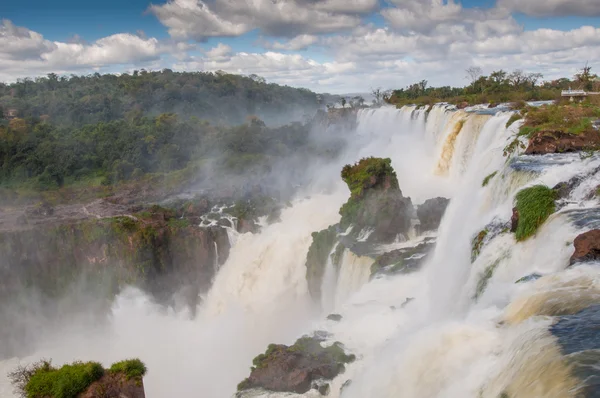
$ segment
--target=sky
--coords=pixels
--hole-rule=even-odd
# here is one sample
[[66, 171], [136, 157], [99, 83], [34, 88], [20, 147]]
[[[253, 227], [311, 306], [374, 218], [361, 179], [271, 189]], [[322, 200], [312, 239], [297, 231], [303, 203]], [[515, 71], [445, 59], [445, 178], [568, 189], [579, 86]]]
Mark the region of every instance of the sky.
[[0, 81], [7, 82], [54, 73], [59, 75], [130, 72], [137, 69], [160, 70], [167, 68], [177, 71], [224, 71], [243, 75], [257, 74], [271, 82], [331, 93], [367, 92], [374, 88], [399, 88], [424, 79], [431, 85], [463, 86], [467, 83], [465, 69], [476, 65], [487, 74], [498, 69], [543, 73], [546, 80], [573, 75], [588, 62], [596, 72], [600, 72], [600, 0], [408, 0], [158, 0], [154, 3], [143, 0], [0, 0]]

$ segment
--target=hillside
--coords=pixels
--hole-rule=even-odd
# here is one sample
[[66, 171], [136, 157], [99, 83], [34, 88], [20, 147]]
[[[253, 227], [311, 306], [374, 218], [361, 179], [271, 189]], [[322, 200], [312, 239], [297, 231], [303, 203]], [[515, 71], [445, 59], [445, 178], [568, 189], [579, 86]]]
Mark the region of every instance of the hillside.
[[233, 125], [242, 123], [248, 115], [256, 115], [270, 125], [277, 125], [304, 119], [306, 115], [312, 116], [319, 106], [319, 97], [313, 91], [267, 83], [263, 78], [253, 75], [248, 77], [217, 72], [176, 72], [166, 69], [160, 72], [135, 71], [131, 74], [112, 75], [60, 76], [53, 74], [33, 79], [23, 79], [11, 84], [0, 83], [0, 106], [5, 113], [16, 112], [15, 116], [23, 118], [41, 118], [59, 125], [68, 126], [112, 121], [142, 114], [151, 116], [163, 113], [176, 113], [185, 118], [193, 116], [215, 123]]

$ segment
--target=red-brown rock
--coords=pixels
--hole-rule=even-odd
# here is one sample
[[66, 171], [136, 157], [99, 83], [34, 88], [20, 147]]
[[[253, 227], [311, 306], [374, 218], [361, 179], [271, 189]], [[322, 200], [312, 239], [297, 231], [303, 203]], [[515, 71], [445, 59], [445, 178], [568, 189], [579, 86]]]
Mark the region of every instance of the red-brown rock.
[[91, 384], [85, 392], [80, 394], [80, 398], [145, 398], [145, 393], [142, 379], [140, 378], [127, 379], [122, 373], [116, 373], [106, 372], [104, 376], [97, 381]]
[[572, 265], [579, 262], [585, 262], [589, 261], [600, 260], [600, 230], [595, 229], [580, 235], [574, 241], [575, 252], [570, 259], [570, 264]]
[[542, 131], [535, 134], [530, 140], [529, 145], [524, 154], [533, 155], [539, 155], [551, 153], [561, 153], [576, 152], [584, 150], [591, 150], [600, 148], [600, 132], [596, 131], [590, 131], [577, 135], [556, 131]]
[[518, 210], [515, 206], [512, 211], [511, 223], [511, 227], [510, 232], [516, 232], [518, 226], [519, 216]]
[[464, 109], [468, 107], [469, 105], [469, 103], [465, 101], [463, 102], [462, 102], [456, 105], [458, 109]]

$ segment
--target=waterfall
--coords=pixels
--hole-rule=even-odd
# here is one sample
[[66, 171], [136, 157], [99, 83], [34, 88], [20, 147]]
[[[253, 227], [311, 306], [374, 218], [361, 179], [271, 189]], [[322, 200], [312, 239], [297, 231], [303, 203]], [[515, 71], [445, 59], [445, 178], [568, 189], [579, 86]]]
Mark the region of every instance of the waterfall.
[[[326, 331], [359, 358], [331, 383], [330, 398], [434, 398], [563, 397], [575, 397], [580, 386], [549, 328], [557, 322], [554, 316], [572, 314], [600, 301], [597, 272], [591, 265], [567, 269], [575, 236], [600, 224], [599, 204], [589, 196], [600, 183], [600, 157], [571, 154], [538, 156], [504, 155], [521, 122], [505, 127], [511, 113], [480, 114], [441, 104], [430, 107], [379, 108], [359, 110], [356, 131], [348, 132], [349, 146], [341, 162], [352, 163], [365, 156], [390, 157], [403, 193], [417, 204], [438, 196], [452, 198], [436, 235], [437, 245], [420, 271], [406, 275], [371, 275], [372, 258], [344, 250], [338, 267], [329, 258], [322, 283], [324, 313], [316, 313], [307, 292], [305, 260], [312, 234], [340, 221], [338, 211], [348, 196], [348, 189], [338, 189], [340, 164], [322, 169], [319, 177], [331, 182], [334, 193], [302, 195], [281, 213], [281, 221], [264, 227], [258, 235], [228, 232], [232, 248], [227, 262], [221, 266], [210, 290], [204, 298], [196, 319], [158, 307], [136, 289], [121, 293], [114, 305], [109, 326], [83, 334], [74, 324], [71, 333], [49, 337], [40, 350], [23, 362], [51, 356], [57, 363], [79, 359], [93, 359], [108, 362], [135, 355], [145, 360], [150, 371], [145, 380], [148, 397], [197, 395], [210, 398], [232, 397], [237, 383], [247, 376], [253, 357], [264, 351], [269, 343], [289, 343], [302, 334], [317, 330]], [[551, 216], [532, 239], [518, 243], [505, 227], [510, 221], [514, 198], [520, 189], [541, 183], [550, 187], [577, 176], [582, 177], [560, 210]], [[472, 238], [485, 228], [493, 232], [472, 262]], [[326, 312], [334, 310], [344, 316], [340, 322], [325, 321]], [[535, 282], [514, 283], [533, 272], [543, 276]], [[253, 396], [277, 398], [297, 395], [260, 392]], [[0, 373], [12, 369], [18, 359], [1, 362]], [[10, 387], [0, 377], [0, 396], [9, 396]], [[402, 245], [414, 244], [424, 237], [411, 236]], [[303, 396], [319, 397], [314, 390]]]

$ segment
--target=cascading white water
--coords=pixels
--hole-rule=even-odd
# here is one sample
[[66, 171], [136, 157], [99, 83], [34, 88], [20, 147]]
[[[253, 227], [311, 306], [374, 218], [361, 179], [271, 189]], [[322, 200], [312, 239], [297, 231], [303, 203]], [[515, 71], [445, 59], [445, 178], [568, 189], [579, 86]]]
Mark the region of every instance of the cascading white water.
[[[582, 267], [564, 271], [573, 250], [569, 243], [584, 229], [573, 224], [568, 212], [597, 206], [587, 198], [600, 181], [600, 159], [567, 155], [517, 159], [526, 166], [515, 168], [502, 153], [519, 126], [519, 122], [506, 129], [509, 113], [487, 116], [455, 110], [444, 104], [430, 108], [384, 108], [359, 111], [357, 130], [344, 162], [353, 162], [364, 156], [391, 157], [403, 194], [418, 204], [437, 195], [452, 198], [437, 235], [437, 247], [421, 271], [410, 275], [379, 276], [369, 281], [371, 261], [345, 251], [338, 269], [329, 260], [322, 285], [325, 311], [334, 310], [344, 316], [341, 322], [322, 321], [324, 314], [314, 313], [308, 297], [304, 264], [312, 233], [339, 221], [338, 209], [349, 193], [318, 195], [298, 201], [282, 213], [281, 222], [264, 228], [261, 234], [236, 236], [229, 259], [219, 272], [194, 322], [183, 314], [169, 313], [152, 304], [139, 291], [124, 292], [115, 303], [110, 326], [87, 334], [75, 329], [73, 334], [52, 340], [30, 358], [51, 357], [58, 363], [75, 359], [118, 360], [128, 356], [140, 356], [150, 368], [146, 381], [148, 398], [195, 395], [210, 398], [230, 397], [237, 383], [247, 376], [252, 358], [272, 342], [289, 343], [303, 333], [316, 329], [328, 331], [359, 358], [331, 384], [330, 398], [339, 398], [345, 381], [352, 380], [343, 390], [343, 398], [387, 397], [420, 398], [497, 398], [506, 391], [510, 397], [572, 397], [575, 382], [563, 364], [556, 342], [547, 330], [550, 320], [531, 315], [553, 315], [544, 303], [553, 298], [575, 308], [596, 301], [600, 295], [593, 267]], [[551, 186], [584, 172], [591, 175], [571, 193], [568, 206], [553, 215], [532, 239], [518, 244], [509, 232], [493, 238], [471, 265], [471, 238], [493, 220], [509, 221], [514, 196], [521, 187], [542, 183]], [[518, 279], [535, 272], [547, 276], [534, 283], [514, 284]], [[17, 361], [3, 361], [0, 371], [6, 373]], [[10, 387], [0, 383], [0, 396], [9, 396]], [[484, 279], [486, 284], [476, 300], [472, 299]], [[260, 396], [287, 397], [295, 395], [267, 393]], [[481, 181], [496, 171], [485, 188]], [[330, 181], [338, 179], [339, 169], [333, 170]], [[537, 378], [546, 384], [530, 389]], [[317, 397], [313, 390], [304, 396]]]

